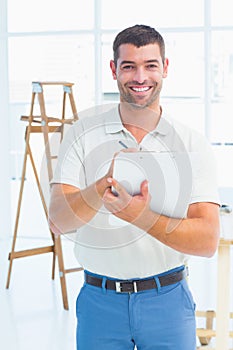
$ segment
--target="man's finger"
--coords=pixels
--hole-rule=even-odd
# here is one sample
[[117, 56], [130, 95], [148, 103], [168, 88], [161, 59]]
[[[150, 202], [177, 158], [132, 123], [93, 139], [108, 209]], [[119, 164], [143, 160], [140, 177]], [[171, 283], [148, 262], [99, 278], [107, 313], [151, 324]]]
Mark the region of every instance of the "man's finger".
[[118, 182], [114, 179], [112, 179], [112, 185], [117, 193], [119, 197], [125, 198], [129, 198], [131, 197], [123, 186]]
[[112, 190], [109, 188], [108, 187], [105, 191], [105, 192], [102, 198], [103, 202], [110, 202], [108, 203], [112, 202], [112, 203], [116, 201], [117, 200], [117, 196], [113, 194]]
[[140, 189], [141, 195], [146, 198], [147, 196], [148, 198], [149, 187], [148, 187], [149, 185], [147, 180], [144, 180], [141, 184]]

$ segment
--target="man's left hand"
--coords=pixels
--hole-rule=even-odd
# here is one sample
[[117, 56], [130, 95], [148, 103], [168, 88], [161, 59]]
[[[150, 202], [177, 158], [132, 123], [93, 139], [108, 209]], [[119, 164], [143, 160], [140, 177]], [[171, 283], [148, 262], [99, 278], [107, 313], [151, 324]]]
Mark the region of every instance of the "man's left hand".
[[112, 178], [108, 178], [108, 182], [112, 184], [118, 195], [116, 195], [112, 192], [110, 188], [107, 189], [104, 194], [102, 199], [105, 207], [108, 210], [114, 215], [119, 218], [126, 221], [138, 226], [140, 219], [141, 221], [144, 213], [149, 210], [149, 206], [151, 198], [148, 189], [148, 181], [143, 181], [140, 188], [140, 194], [133, 196], [131, 196], [121, 184]]

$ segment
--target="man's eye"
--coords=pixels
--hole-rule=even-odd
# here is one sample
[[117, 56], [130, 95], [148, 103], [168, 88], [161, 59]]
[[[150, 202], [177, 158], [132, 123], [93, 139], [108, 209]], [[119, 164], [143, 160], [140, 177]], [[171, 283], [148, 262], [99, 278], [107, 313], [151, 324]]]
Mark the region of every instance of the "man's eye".
[[123, 68], [121, 69], [126, 70], [132, 70], [133, 68], [133, 66], [131, 65], [126, 65], [121, 67]]
[[147, 68], [153, 70], [153, 69], [157, 69], [158, 67], [159, 66], [155, 64], [151, 64], [147, 66]]

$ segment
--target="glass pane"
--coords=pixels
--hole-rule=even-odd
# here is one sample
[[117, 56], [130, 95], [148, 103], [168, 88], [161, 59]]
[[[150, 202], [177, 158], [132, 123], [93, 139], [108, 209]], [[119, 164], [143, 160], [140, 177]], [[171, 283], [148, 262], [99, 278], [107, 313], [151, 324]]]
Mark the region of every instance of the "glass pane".
[[211, 141], [215, 143], [229, 144], [233, 144], [233, 134], [232, 130], [233, 112], [233, 104], [232, 102], [214, 103], [213, 101], [212, 105], [211, 126]]
[[220, 25], [225, 26], [229, 25], [232, 26], [232, 0], [212, 0], [212, 5], [211, 3], [212, 9], [212, 25]]
[[18, 0], [8, 0], [8, 30], [11, 32], [27, 32], [38, 31], [61, 30], [89, 29], [93, 28], [94, 18], [94, 0], [85, 0], [85, 3], [81, 0], [68, 0], [64, 1], [60, 0], [42, 0], [38, 1], [24, 0], [16, 1]]
[[[88, 35], [81, 36], [54, 36], [18, 37], [9, 39], [9, 69], [10, 91], [10, 101], [15, 103], [30, 102], [31, 90], [31, 81], [68, 81], [74, 83], [74, 93], [77, 98], [77, 107], [79, 110], [90, 107], [94, 102], [94, 48], [93, 37]], [[54, 96], [54, 101], [57, 99]]]
[[221, 31], [219, 32], [214, 32], [212, 36], [212, 104], [211, 135], [212, 142], [225, 142], [229, 143], [233, 142], [232, 126], [233, 114], [233, 47], [229, 43], [233, 41], [233, 31]]
[[203, 134], [205, 133], [205, 127], [204, 108], [204, 104], [199, 101], [201, 100], [185, 99], [179, 99], [175, 98], [171, 99], [161, 98], [161, 105], [165, 107], [165, 110], [170, 117], [181, 122], [189, 127], [194, 129], [198, 131]]
[[233, 187], [233, 166], [232, 162], [233, 154], [233, 146], [231, 145], [214, 145], [213, 148], [217, 165], [218, 181], [219, 186], [222, 187]]
[[163, 33], [166, 45], [166, 55], [169, 60], [169, 64], [168, 77], [165, 79], [164, 84], [163, 96], [173, 96], [191, 98], [203, 97], [204, 91], [204, 66], [203, 35], [200, 33]]
[[221, 31], [217, 32], [213, 32], [212, 39], [212, 78], [213, 82], [212, 97], [215, 100], [220, 100], [224, 99], [225, 101], [232, 100], [233, 82], [233, 48], [230, 44], [233, 40], [233, 31]]
[[102, 51], [102, 90], [104, 94], [108, 94], [117, 93], [118, 91], [117, 84], [115, 80], [113, 80], [111, 72], [109, 63], [112, 58], [113, 60], [113, 53], [112, 46], [115, 36], [117, 33], [113, 34], [115, 35], [103, 35], [102, 38], [102, 45], [101, 43]]
[[189, 0], [176, 0], [178, 1], [170, 0], [146, 0], [142, 5], [142, 1], [128, 0], [129, 1], [122, 0], [118, 0], [116, 6], [116, 3], [110, 0], [102, 0], [102, 27], [105, 29], [114, 29], [118, 28], [122, 29], [129, 26], [142, 23], [156, 27], [191, 26], [198, 26], [203, 25], [203, 0], [197, 0], [193, 1]]

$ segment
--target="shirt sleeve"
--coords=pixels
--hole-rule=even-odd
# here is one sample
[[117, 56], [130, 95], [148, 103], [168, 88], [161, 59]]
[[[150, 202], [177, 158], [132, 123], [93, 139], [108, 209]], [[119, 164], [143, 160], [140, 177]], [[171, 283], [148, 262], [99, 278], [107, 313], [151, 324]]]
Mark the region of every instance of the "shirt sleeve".
[[64, 138], [60, 145], [58, 157], [54, 172], [53, 179], [51, 180], [51, 184], [56, 183], [61, 183], [65, 184], [72, 185], [79, 188], [85, 188], [85, 173], [83, 164], [84, 154], [83, 143], [82, 145], [83, 136], [81, 122], [79, 125], [75, 125], [80, 122], [76, 122], [65, 134]]
[[198, 141], [198, 149], [191, 153], [192, 179], [192, 191], [191, 200], [190, 204], [198, 202], [212, 202], [220, 205], [220, 201], [218, 189], [217, 170], [216, 161], [211, 146], [205, 138], [200, 137]]

